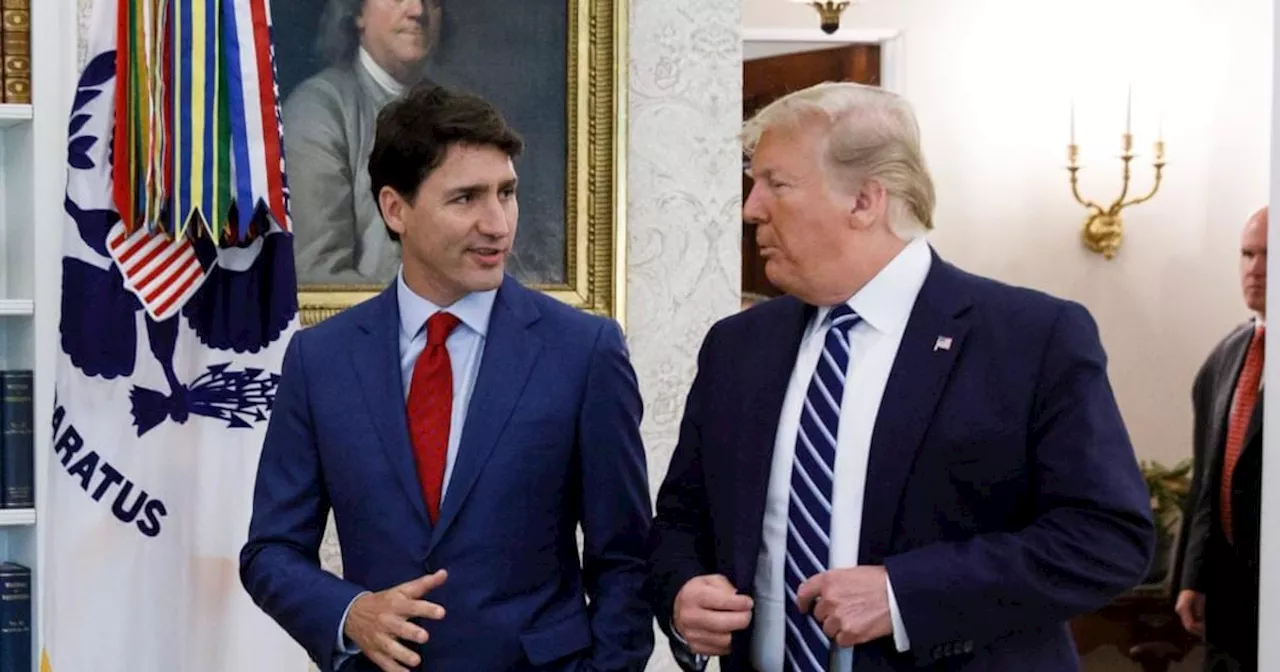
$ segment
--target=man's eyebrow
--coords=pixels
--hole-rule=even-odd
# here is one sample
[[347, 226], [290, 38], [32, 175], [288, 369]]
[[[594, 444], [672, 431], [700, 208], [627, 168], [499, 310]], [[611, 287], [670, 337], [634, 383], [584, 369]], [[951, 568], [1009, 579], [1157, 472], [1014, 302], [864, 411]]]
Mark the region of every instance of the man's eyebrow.
[[447, 190], [446, 194], [450, 196], [471, 195], [482, 193], [487, 189], [487, 185], [480, 183], [475, 183], [456, 186]]
[[[462, 195], [475, 195], [484, 193], [490, 189], [491, 183], [477, 182], [479, 183], [464, 184], [449, 188], [445, 193], [450, 197], [454, 197]], [[515, 187], [518, 183], [518, 178], [514, 177], [497, 183], [497, 188], [501, 189]]]

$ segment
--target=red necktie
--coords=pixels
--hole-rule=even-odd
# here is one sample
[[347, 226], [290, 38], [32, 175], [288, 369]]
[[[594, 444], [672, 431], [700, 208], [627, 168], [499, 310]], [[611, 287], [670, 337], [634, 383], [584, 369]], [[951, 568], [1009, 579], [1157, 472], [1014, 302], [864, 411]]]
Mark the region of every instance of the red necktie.
[[418, 475], [431, 523], [435, 524], [438, 519], [447, 454], [451, 420], [453, 384], [450, 358], [445, 343], [449, 334], [461, 322], [455, 315], [439, 311], [426, 321], [426, 346], [415, 363], [407, 403], [408, 424]]
[[1232, 484], [1233, 472], [1244, 446], [1244, 440], [1257, 398], [1263, 370], [1264, 356], [1265, 328], [1259, 325], [1252, 338], [1236, 386], [1230, 413], [1224, 456], [1219, 503], [1223, 530], [1229, 542], [1234, 543], [1232, 509]]

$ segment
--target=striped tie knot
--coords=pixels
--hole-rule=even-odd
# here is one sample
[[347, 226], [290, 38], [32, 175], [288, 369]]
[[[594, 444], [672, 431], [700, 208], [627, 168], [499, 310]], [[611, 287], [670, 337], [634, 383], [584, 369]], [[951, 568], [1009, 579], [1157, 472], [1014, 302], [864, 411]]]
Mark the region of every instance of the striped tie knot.
[[847, 337], [849, 331], [861, 321], [861, 317], [850, 307], [846, 304], [840, 304], [833, 309], [828, 318], [830, 322], [832, 329], [837, 329], [841, 331], [843, 335]]

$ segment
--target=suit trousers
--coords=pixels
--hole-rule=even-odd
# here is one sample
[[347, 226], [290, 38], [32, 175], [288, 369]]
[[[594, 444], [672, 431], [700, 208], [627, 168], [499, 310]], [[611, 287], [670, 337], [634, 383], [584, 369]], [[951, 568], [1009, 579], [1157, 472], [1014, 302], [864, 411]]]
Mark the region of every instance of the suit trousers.
[[1205, 672], [1257, 672], [1258, 642], [1258, 569], [1234, 557], [1215, 570], [1206, 594], [1206, 657]]
[[1205, 651], [1204, 672], [1256, 672], [1256, 663], [1251, 666], [1247, 666], [1230, 653], [1211, 644], [1206, 644]]

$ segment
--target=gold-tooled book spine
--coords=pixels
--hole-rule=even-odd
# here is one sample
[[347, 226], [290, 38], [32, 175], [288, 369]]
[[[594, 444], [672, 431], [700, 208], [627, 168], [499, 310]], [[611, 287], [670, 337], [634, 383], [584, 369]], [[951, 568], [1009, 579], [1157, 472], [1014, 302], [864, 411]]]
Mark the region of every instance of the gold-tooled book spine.
[[0, 104], [4, 103], [5, 82], [4, 69], [4, 41], [2, 37], [4, 24], [3, 19], [3, 5], [0, 5]]
[[31, 43], [30, 0], [0, 0], [0, 55], [3, 65], [0, 83], [3, 85], [3, 102], [11, 104], [30, 104], [32, 87], [31, 76]]

